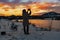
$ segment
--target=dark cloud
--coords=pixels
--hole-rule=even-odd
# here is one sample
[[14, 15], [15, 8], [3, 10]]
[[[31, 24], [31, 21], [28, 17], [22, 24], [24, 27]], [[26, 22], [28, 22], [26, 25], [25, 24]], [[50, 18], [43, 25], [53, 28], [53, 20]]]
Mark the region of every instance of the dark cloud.
[[[12, 0], [11, 2], [15, 3], [24, 2], [30, 2], [28, 1], [37, 2], [37, 1], [40, 2], [46, 2], [44, 1], [49, 2], [59, 2], [60, 0]], [[0, 2], [9, 2], [9, 0], [0, 0]]]
[[0, 0], [0, 2], [7, 2], [7, 0]]
[[56, 12], [60, 13], [60, 6], [56, 6], [54, 7], [49, 7], [48, 10], [52, 10]]
[[16, 1], [12, 1], [15, 3], [19, 3], [20, 0], [14, 0]]
[[7, 0], [0, 0], [0, 2], [7, 2], [18, 3], [21, 1], [19, 0], [15, 0], [11, 1]]

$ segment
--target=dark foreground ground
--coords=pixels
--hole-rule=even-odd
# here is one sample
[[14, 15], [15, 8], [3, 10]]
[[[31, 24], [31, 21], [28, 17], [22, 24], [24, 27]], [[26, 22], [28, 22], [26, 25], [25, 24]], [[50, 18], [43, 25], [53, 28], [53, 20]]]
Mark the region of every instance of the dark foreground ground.
[[[23, 32], [23, 28], [22, 23], [18, 22], [20, 23], [16, 23], [16, 22], [14, 23], [18, 25], [18, 30], [17, 31], [13, 31], [7, 28], [10, 26], [10, 23], [8, 27], [8, 22], [11, 23], [11, 21], [6, 21], [4, 24], [1, 20], [0, 25], [3, 27], [7, 27], [5, 28], [0, 29], [0, 33], [1, 31], [5, 31], [8, 33], [5, 35], [0, 35], [0, 40], [60, 40], [60, 31], [58, 32], [53, 30], [51, 31], [39, 31], [39, 27], [38, 29], [34, 27], [31, 25], [30, 26], [30, 32], [29, 30], [30, 34], [29, 35], [25, 35]], [[3, 29], [4, 30], [2, 30], [2, 29]], [[37, 30], [36, 31], [36, 29], [37, 29]]]

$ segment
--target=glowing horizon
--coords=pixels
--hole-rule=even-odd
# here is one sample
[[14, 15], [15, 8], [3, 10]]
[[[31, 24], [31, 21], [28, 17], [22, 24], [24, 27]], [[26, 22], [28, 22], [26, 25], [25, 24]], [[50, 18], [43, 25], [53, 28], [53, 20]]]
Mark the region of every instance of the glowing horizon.
[[[22, 11], [23, 9], [27, 9], [30, 8], [32, 12], [32, 14], [30, 15], [40, 15], [41, 12], [48, 12], [47, 8], [50, 6], [54, 5], [55, 4], [47, 3], [33, 3], [25, 5], [24, 4], [14, 5], [14, 6], [7, 4], [3, 4], [5, 3], [1, 4], [0, 2], [0, 9], [1, 13], [0, 11], [0, 16], [11, 16], [12, 15], [19, 16], [17, 15], [22, 16]], [[40, 14], [38, 14], [38, 13], [39, 13]]]

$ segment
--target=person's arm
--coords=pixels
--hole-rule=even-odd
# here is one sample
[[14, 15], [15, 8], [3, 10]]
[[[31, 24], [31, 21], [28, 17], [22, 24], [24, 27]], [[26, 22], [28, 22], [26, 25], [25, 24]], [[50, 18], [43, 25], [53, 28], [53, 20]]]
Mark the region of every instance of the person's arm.
[[31, 15], [31, 10], [29, 10], [28, 15]]

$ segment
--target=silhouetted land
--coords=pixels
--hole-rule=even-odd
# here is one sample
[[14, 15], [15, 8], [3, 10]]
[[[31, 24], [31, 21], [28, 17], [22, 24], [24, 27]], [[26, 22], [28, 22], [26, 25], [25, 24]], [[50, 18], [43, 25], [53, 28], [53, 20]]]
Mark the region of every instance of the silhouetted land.
[[[42, 15], [38, 16], [30, 16], [27, 18], [32, 19], [43, 19], [50, 18], [54, 20], [60, 20], [60, 13], [53, 12], [49, 12]], [[13, 16], [0, 16], [0, 19], [7, 19], [11, 20], [16, 19], [23, 19], [23, 17], [21, 16], [17, 16], [11, 15]]]

